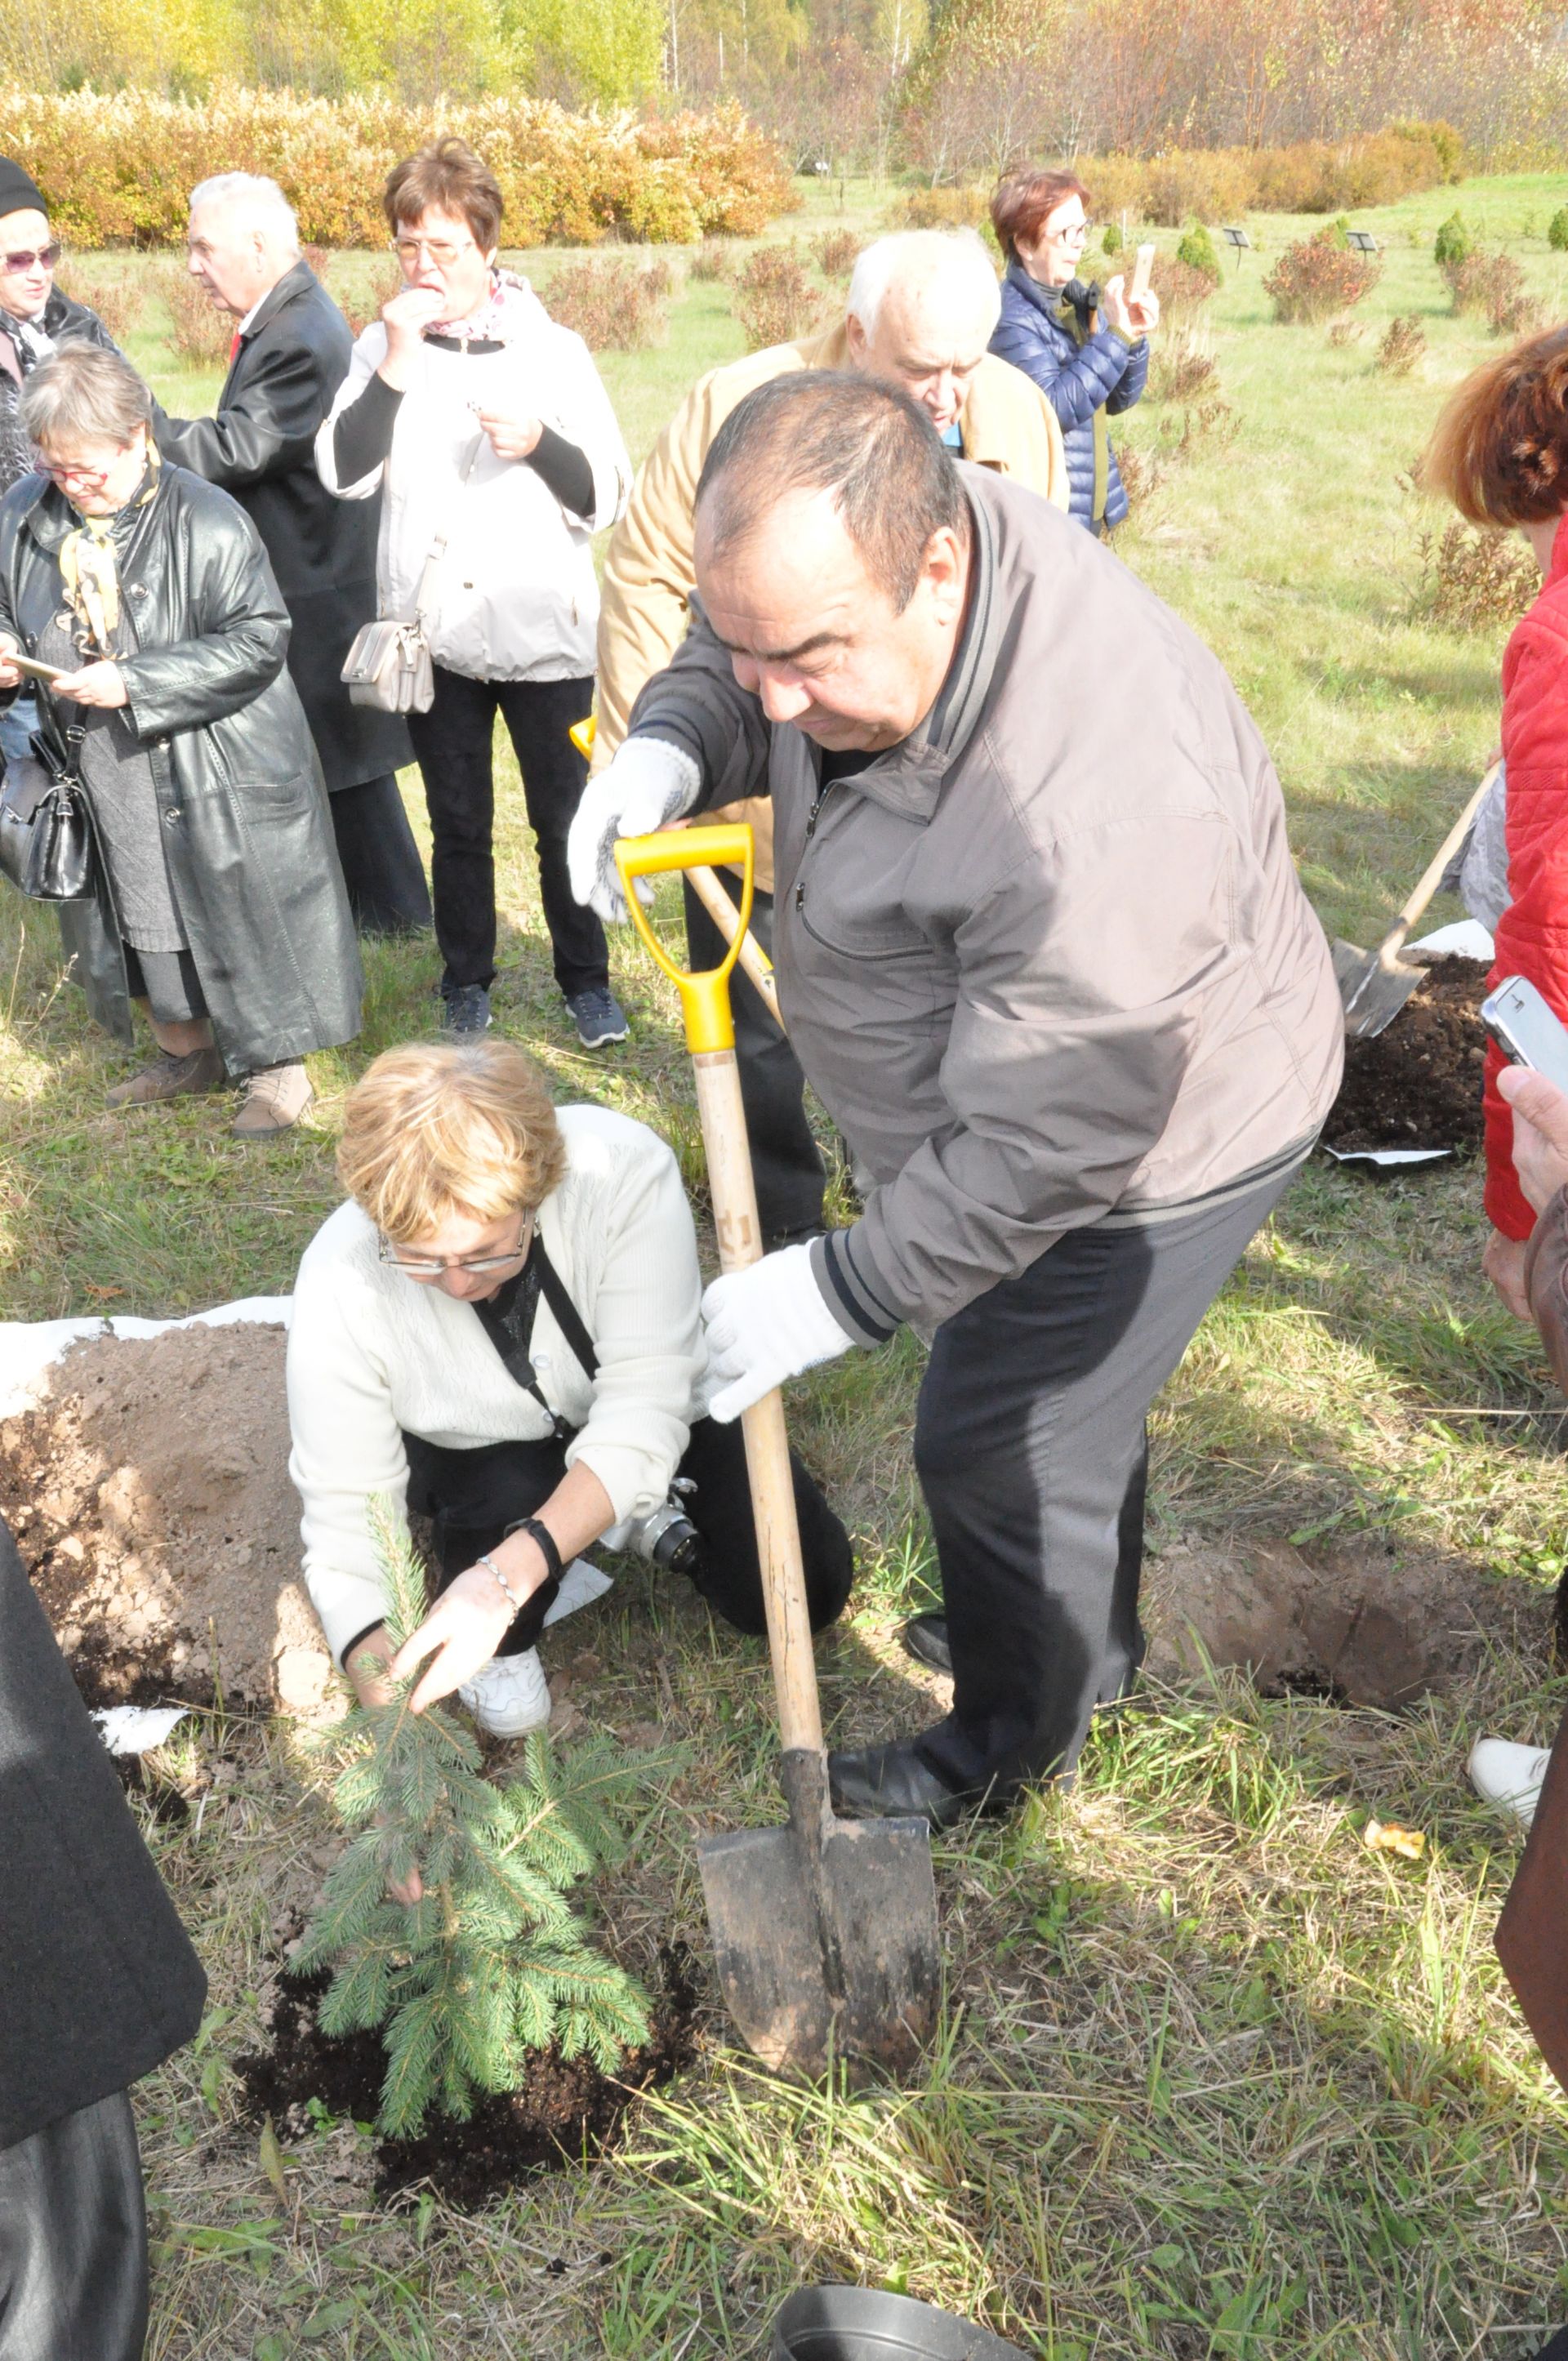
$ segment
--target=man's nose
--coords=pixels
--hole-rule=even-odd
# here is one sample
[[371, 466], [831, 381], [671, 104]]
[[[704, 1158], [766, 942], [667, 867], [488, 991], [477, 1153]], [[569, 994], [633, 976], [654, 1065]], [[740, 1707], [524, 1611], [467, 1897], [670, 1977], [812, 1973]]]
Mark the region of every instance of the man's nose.
[[782, 723], [793, 720], [810, 708], [812, 700], [809, 691], [804, 683], [765, 672], [761, 675], [758, 693], [765, 714], [770, 720]]

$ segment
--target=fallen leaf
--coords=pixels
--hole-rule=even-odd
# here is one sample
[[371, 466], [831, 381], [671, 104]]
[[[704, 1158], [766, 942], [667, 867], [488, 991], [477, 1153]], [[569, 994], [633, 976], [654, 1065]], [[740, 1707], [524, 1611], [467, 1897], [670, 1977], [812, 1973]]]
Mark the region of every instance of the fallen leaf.
[[1409, 1829], [1397, 1824], [1385, 1824], [1370, 1818], [1363, 1832], [1363, 1841], [1367, 1850], [1392, 1853], [1410, 1861], [1420, 1860], [1424, 1854], [1427, 1839], [1424, 1832]]

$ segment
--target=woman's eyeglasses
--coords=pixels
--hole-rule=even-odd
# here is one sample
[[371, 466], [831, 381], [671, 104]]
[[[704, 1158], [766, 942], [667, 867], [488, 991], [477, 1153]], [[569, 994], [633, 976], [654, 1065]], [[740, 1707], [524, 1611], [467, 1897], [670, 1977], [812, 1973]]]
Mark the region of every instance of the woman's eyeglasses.
[[84, 491], [99, 491], [104, 490], [112, 469], [107, 467], [90, 467], [69, 463], [50, 463], [45, 460], [42, 470], [59, 486], [73, 485]]
[[7, 251], [3, 256], [4, 269], [8, 274], [19, 274], [39, 264], [52, 272], [61, 257], [62, 247], [57, 242], [37, 250]]
[[378, 1257], [382, 1263], [418, 1281], [433, 1282], [450, 1274], [487, 1277], [511, 1269], [525, 1258], [532, 1238], [533, 1215], [525, 1211], [521, 1217], [520, 1234], [516, 1246], [509, 1252], [466, 1258], [444, 1259], [400, 1256], [391, 1241], [383, 1235], [378, 1237]]
[[474, 249], [474, 242], [470, 239], [465, 246], [413, 236], [397, 238], [392, 243], [392, 248], [401, 264], [416, 264], [422, 255], [427, 255], [432, 262], [439, 270], [450, 267], [462, 253]]

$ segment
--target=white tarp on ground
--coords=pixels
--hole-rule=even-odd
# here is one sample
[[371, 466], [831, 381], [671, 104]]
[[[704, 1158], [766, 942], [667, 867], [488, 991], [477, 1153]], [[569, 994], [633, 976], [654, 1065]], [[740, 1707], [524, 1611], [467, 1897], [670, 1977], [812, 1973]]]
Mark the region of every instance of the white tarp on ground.
[[113, 1334], [125, 1339], [150, 1339], [171, 1329], [197, 1325], [219, 1326], [242, 1322], [288, 1325], [291, 1310], [291, 1296], [249, 1298], [220, 1305], [180, 1320], [150, 1320], [130, 1315], [67, 1319], [38, 1323], [0, 1322], [0, 1417], [11, 1416], [30, 1407], [38, 1398], [44, 1372], [75, 1342]]

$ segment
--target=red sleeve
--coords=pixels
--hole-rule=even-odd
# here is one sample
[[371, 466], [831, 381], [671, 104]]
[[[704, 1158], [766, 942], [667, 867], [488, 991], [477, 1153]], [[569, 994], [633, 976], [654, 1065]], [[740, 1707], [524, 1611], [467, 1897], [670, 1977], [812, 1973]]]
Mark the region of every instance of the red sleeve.
[[[1559, 615], [1557, 598], [1549, 591], [1515, 632], [1504, 661], [1503, 745], [1507, 767], [1507, 832], [1510, 904], [1497, 925], [1491, 985], [1514, 973], [1531, 982], [1558, 1016], [1568, 1023], [1568, 619]], [[1495, 1227], [1512, 1239], [1528, 1239], [1535, 1219], [1512, 1167], [1512, 1114], [1495, 1089], [1502, 1057], [1491, 1049], [1486, 1066], [1486, 1210]]]

